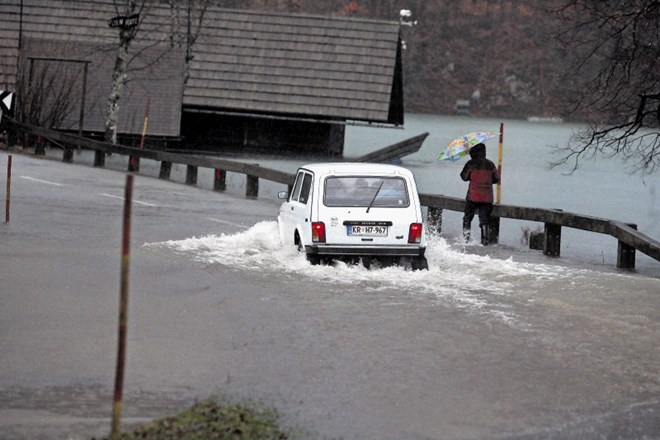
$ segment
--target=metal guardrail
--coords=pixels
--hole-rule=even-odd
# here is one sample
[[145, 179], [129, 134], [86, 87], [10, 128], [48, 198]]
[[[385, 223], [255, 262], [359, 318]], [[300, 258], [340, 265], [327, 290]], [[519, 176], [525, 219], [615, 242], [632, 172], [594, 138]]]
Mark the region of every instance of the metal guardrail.
[[[129, 171], [138, 171], [140, 157], [161, 162], [159, 178], [169, 179], [172, 163], [187, 165], [186, 184], [196, 184], [198, 167], [215, 169], [214, 190], [225, 190], [224, 180], [226, 171], [247, 175], [246, 197], [258, 197], [258, 178], [284, 184], [291, 187], [295, 178], [293, 174], [246, 163], [204, 156], [196, 156], [110, 144], [66, 133], [5, 120], [6, 127], [12, 130], [34, 136], [40, 136], [65, 146], [63, 161], [72, 162], [72, 148], [77, 147], [95, 150], [97, 155], [96, 166], [103, 166], [104, 161], [97, 157], [109, 153], [123, 154], [139, 160], [129, 162]], [[561, 226], [609, 235], [618, 239], [617, 267], [631, 269], [635, 267], [635, 250], [639, 251], [660, 262], [660, 242], [636, 230], [636, 225], [557, 210], [498, 204], [494, 206], [491, 242], [496, 243], [498, 238], [500, 218], [505, 218], [540, 222], [544, 223], [544, 254], [558, 257], [560, 253], [561, 235]], [[439, 231], [441, 227], [442, 213], [445, 209], [460, 212], [464, 211], [465, 200], [458, 198], [440, 195], [420, 194], [420, 203], [428, 208], [428, 217], [429, 227]]]
[[[493, 220], [491, 227], [496, 236], [499, 230], [499, 222], [501, 218], [532, 221], [545, 223], [543, 246], [544, 254], [558, 257], [560, 253], [561, 235], [561, 227], [566, 227], [610, 235], [618, 240], [617, 267], [632, 269], [635, 265], [635, 249], [660, 262], [660, 242], [638, 231], [636, 225], [617, 221], [558, 210], [499, 204], [494, 206], [492, 214]], [[422, 205], [429, 207], [429, 216], [433, 218], [441, 218], [437, 211], [445, 209], [454, 211], [463, 212], [466, 200], [459, 198], [437, 195], [420, 194], [420, 201]], [[491, 237], [491, 241], [496, 242], [497, 236]]]

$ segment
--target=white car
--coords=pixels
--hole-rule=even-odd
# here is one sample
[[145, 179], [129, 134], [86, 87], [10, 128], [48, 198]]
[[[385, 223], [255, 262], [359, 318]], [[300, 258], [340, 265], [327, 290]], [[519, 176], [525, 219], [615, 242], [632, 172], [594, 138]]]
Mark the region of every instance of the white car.
[[363, 262], [368, 268], [375, 259], [384, 266], [395, 264], [410, 266], [415, 270], [429, 268], [425, 257], [426, 241], [420, 202], [413, 174], [408, 170], [398, 166], [382, 164], [341, 162], [309, 164], [298, 169], [292, 193], [281, 192], [278, 197], [286, 200], [280, 207], [278, 218], [279, 233], [282, 245], [294, 245], [305, 252], [308, 259], [313, 265], [338, 259]]

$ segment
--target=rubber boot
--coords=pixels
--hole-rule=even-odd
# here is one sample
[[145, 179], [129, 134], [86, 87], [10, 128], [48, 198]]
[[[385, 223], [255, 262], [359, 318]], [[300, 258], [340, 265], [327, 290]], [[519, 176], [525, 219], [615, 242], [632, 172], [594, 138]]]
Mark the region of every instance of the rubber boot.
[[468, 243], [470, 240], [470, 229], [465, 229], [464, 227], [463, 232], [463, 236], [465, 243]]
[[481, 244], [485, 246], [489, 245], [489, 241], [490, 229], [488, 225], [480, 225], [481, 233]]

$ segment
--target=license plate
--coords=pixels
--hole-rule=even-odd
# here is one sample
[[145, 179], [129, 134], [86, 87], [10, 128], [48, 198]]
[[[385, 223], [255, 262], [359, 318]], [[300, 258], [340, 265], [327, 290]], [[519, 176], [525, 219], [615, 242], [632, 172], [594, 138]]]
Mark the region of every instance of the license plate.
[[349, 236], [387, 236], [387, 226], [376, 226], [354, 225], [349, 225], [347, 228]]

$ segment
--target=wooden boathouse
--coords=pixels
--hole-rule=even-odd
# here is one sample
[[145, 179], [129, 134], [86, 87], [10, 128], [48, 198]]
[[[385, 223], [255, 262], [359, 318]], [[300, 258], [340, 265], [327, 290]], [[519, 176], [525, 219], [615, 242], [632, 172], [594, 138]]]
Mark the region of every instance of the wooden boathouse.
[[[404, 120], [400, 26], [399, 22], [342, 17], [276, 13], [226, 9], [210, 6], [205, 10], [187, 11], [187, 2], [162, 2], [140, 12], [138, 33], [129, 51], [132, 57], [126, 89], [120, 103], [119, 133], [123, 143], [133, 145], [148, 120], [148, 144], [153, 148], [199, 152], [297, 154], [341, 157], [343, 153], [345, 124], [401, 126]], [[15, 91], [28, 123], [98, 137], [103, 135], [106, 105], [118, 42], [118, 29], [109, 26], [109, 20], [120, 14], [111, 0], [5, 0], [0, 5], [0, 90]], [[35, 90], [56, 92], [69, 98], [54, 118], [36, 114], [33, 109], [54, 103], [55, 96], [36, 96]]]

